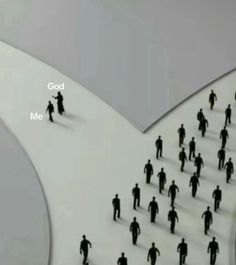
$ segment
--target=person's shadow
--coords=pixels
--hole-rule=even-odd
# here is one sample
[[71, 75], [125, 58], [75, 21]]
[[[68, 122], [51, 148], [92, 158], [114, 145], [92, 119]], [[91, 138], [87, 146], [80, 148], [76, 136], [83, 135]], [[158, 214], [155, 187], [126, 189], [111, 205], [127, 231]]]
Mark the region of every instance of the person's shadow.
[[71, 113], [64, 112], [66, 113], [63, 114], [63, 118], [64, 117], [71, 120], [80, 122], [81, 123], [85, 123], [86, 122], [85, 119], [75, 114]]

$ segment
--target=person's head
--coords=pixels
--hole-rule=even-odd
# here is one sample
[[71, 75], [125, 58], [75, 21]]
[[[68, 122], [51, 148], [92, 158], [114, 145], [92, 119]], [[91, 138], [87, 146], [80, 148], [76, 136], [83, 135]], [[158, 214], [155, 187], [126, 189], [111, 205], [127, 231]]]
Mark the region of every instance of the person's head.
[[84, 239], [86, 239], [86, 236], [84, 235], [81, 237]]
[[204, 109], [200, 108], [200, 112], [202, 112], [202, 110]]
[[214, 93], [213, 89], [212, 91], [211, 89], [211, 93]]
[[133, 220], [136, 221], [136, 217], [134, 217]]
[[201, 153], [198, 153], [199, 158], [201, 155]]
[[164, 168], [162, 166], [161, 171], [164, 171]]
[[219, 189], [219, 185], [217, 185], [217, 189]]
[[173, 205], [172, 208], [173, 212], [175, 209], [175, 207]]
[[58, 91], [58, 95], [61, 95], [60, 91], [59, 93]]
[[175, 180], [172, 180], [172, 184], [175, 184]]
[[207, 206], [207, 210], [210, 210], [210, 206]]
[[155, 243], [153, 241], [152, 246], [153, 247], [155, 247]]
[[182, 148], [182, 151], [186, 150], [184, 149], [186, 148]]
[[181, 127], [185, 126], [183, 125], [185, 124], [181, 124]]
[[123, 253], [122, 251], [121, 256], [124, 257], [125, 255], [124, 251]]
[[152, 162], [150, 161], [152, 160], [148, 159], [148, 163]]
[[230, 157], [229, 160], [230, 161], [233, 159]]
[[226, 128], [226, 126], [224, 126], [224, 131]]
[[229, 109], [231, 105], [229, 103], [228, 107]]
[[193, 142], [195, 139], [195, 137], [192, 137]]
[[51, 104], [51, 101], [48, 101], [49, 104]]
[[116, 194], [115, 197], [118, 198], [118, 194]]
[[155, 197], [153, 197], [153, 201], [155, 201]]
[[138, 183], [137, 182], [135, 186], [138, 187]]
[[183, 244], [185, 241], [185, 239], [183, 237], [182, 240]]
[[161, 139], [161, 136], [159, 136], [158, 139]]
[[196, 176], [196, 172], [194, 172], [194, 176]]
[[213, 239], [214, 242], [216, 238], [215, 237], [211, 238]]

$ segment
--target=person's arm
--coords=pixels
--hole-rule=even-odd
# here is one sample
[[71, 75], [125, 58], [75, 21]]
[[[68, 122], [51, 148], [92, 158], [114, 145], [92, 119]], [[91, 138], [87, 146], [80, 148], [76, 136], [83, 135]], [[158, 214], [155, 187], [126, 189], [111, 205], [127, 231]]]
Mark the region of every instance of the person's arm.
[[210, 221], [212, 225], [213, 223], [213, 217], [211, 213], [211, 220]]
[[210, 249], [210, 243], [208, 246], [207, 253], [209, 253]]
[[204, 218], [205, 214], [205, 212], [204, 212], [201, 217], [202, 218]]
[[176, 214], [176, 219], [178, 223], [179, 221], [179, 219], [177, 213]]
[[151, 203], [149, 203], [148, 209], [148, 213], [150, 211]]
[[153, 175], [154, 171], [153, 172], [153, 167], [151, 167], [151, 175]]
[[158, 248], [157, 247], [158, 256], [160, 256], [160, 252]]
[[197, 182], [198, 186], [200, 186], [200, 181], [198, 179]]
[[168, 192], [168, 198], [170, 195], [170, 186]]
[[217, 242], [217, 253], [219, 253], [219, 247]]
[[204, 162], [202, 158], [202, 165], [204, 168]]
[[82, 254], [82, 243], [81, 241], [80, 248], [80, 254]]
[[178, 245], [177, 248], [177, 252], [179, 252], [180, 245]]
[[130, 232], [132, 232], [132, 222], [130, 225]]
[[150, 251], [149, 250], [147, 257], [147, 261], [149, 262]]
[[192, 185], [192, 180], [190, 178], [189, 187], [193, 186]]
[[120, 263], [120, 258], [118, 258], [117, 263], [119, 265]]
[[159, 213], [159, 207], [157, 203], [157, 213]]
[[138, 226], [138, 230], [139, 236], [141, 234], [141, 230], [139, 224]]
[[215, 93], [215, 99], [217, 102], [217, 97]]
[[146, 173], [146, 164], [144, 168], [144, 173]]
[[176, 188], [179, 193], [179, 189], [177, 185]]
[[213, 199], [215, 195], [215, 191], [213, 191], [212, 196]]

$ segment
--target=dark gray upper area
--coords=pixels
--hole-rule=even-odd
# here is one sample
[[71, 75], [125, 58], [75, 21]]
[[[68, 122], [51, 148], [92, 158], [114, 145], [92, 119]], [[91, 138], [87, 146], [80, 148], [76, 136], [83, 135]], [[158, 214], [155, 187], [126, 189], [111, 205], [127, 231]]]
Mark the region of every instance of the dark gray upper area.
[[[236, 36], [235, 32], [236, 24], [236, 0], [164, 0], [65, 0], [2, 0], [0, 11], [0, 39], [36, 57], [58, 69], [65, 74], [78, 81], [117, 110], [138, 128], [143, 131], [156, 120], [184, 99], [218, 77], [235, 68], [236, 64]], [[59, 82], [64, 80], [53, 80]]]

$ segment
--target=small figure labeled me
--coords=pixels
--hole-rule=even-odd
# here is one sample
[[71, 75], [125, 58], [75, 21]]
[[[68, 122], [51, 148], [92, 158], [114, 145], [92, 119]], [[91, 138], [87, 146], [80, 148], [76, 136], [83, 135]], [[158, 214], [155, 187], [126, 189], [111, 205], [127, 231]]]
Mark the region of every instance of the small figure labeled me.
[[52, 114], [54, 111], [54, 107], [52, 103], [50, 102], [52, 101], [48, 101], [48, 105], [46, 110], [46, 114], [48, 111], [49, 116], [49, 119], [52, 123], [54, 121], [52, 115]]

